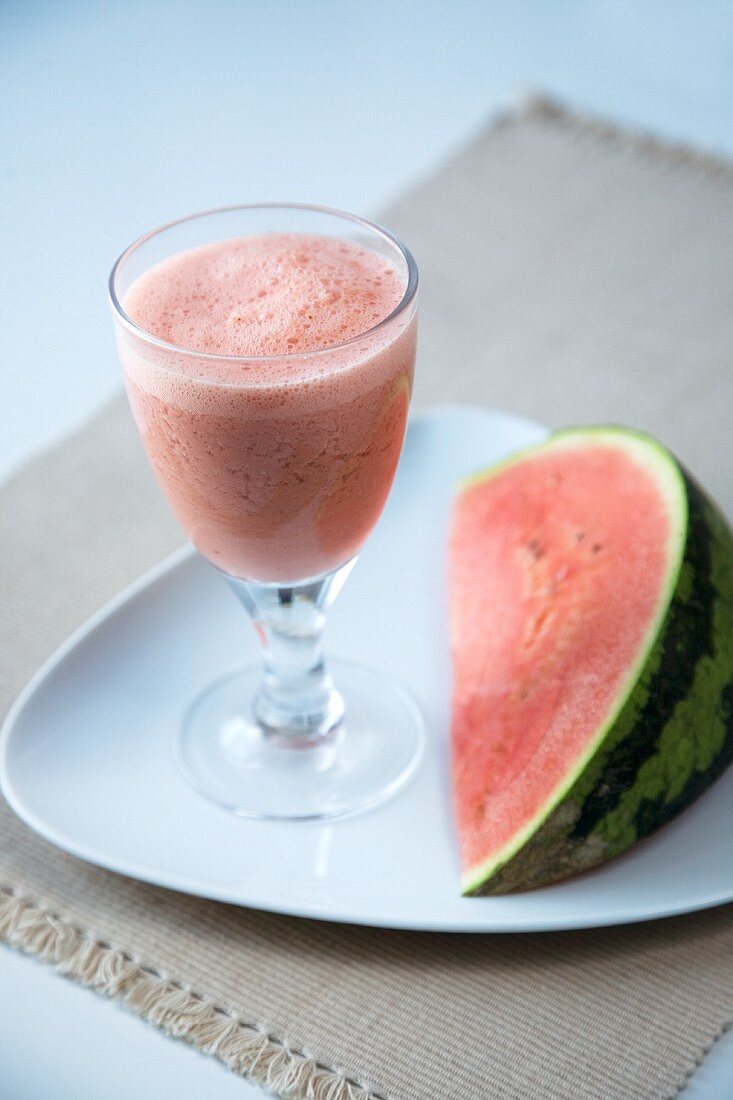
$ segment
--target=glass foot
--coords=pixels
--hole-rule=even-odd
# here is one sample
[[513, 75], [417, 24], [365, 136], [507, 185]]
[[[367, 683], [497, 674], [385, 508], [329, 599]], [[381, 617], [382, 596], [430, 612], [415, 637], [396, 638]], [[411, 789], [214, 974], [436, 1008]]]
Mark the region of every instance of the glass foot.
[[330, 661], [336, 685], [345, 702], [345, 718], [329, 733], [312, 743], [266, 732], [252, 718], [252, 702], [261, 686], [262, 666], [248, 667], [216, 681], [199, 696], [188, 710], [178, 737], [178, 756], [182, 771], [194, 788], [218, 805], [240, 815], [261, 818], [301, 820], [326, 818], [353, 812], [378, 803], [397, 791], [416, 769], [424, 743], [424, 724], [419, 710], [407, 692], [383, 674], [353, 663]]

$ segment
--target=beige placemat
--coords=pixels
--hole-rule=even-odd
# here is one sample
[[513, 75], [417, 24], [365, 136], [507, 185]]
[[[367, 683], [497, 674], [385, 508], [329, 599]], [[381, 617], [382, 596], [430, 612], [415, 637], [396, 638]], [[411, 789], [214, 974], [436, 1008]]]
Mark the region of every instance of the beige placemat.
[[[321, 1100], [470, 1100], [501, 1097], [624, 1100], [673, 1096], [733, 1015], [733, 912], [729, 907], [652, 924], [570, 934], [483, 937], [401, 933], [321, 924], [237, 909], [153, 888], [82, 864], [35, 837], [2, 805], [0, 809], [0, 935], [107, 995], [122, 998], [138, 1013], [288, 1096]], [[730, 167], [575, 118], [537, 103], [504, 119], [383, 215], [412, 245], [422, 268], [424, 291], [419, 400], [476, 400], [522, 411], [554, 424], [585, 419], [618, 419], [651, 429], [667, 439], [733, 511], [733, 474], [728, 433], [733, 406], [729, 353], [733, 343], [733, 173]], [[34, 461], [0, 490], [0, 635], [3, 647], [0, 702], [3, 709], [42, 659], [97, 606], [181, 541], [147, 471], [125, 407], [119, 399], [74, 437]]]

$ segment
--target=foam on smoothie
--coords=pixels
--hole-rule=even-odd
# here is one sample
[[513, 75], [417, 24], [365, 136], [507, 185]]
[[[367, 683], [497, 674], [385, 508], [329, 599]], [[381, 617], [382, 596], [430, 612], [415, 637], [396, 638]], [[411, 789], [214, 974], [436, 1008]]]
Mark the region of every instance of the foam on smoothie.
[[141, 275], [130, 287], [123, 302], [127, 314], [144, 330], [177, 347], [212, 354], [247, 357], [309, 352], [340, 344], [371, 329], [394, 310], [404, 294], [404, 280], [385, 257], [351, 242], [323, 236], [274, 233], [220, 241], [173, 255]]

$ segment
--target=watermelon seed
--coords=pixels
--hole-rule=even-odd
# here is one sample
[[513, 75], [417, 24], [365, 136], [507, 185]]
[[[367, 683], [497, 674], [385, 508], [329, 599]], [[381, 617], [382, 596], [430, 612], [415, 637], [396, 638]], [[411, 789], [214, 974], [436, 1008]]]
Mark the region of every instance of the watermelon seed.
[[534, 559], [534, 560], [538, 560], [543, 556], [545, 551], [538, 539], [533, 539], [528, 543], [527, 548]]
[[600, 552], [602, 548], [602, 544], [598, 543], [594, 543], [592, 549], [592, 554], [596, 554]]
[[[524, 647], [529, 648], [534, 644], [541, 635], [552, 613], [552, 609], [548, 607], [543, 607], [530, 624], [524, 640]], [[526, 698], [526, 693], [520, 693], [520, 699]]]

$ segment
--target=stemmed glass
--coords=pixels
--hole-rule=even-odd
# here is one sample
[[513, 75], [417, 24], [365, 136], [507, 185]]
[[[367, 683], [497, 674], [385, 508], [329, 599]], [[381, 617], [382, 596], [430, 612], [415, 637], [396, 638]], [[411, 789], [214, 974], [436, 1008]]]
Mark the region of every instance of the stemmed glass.
[[[423, 726], [416, 704], [389, 676], [354, 663], [334, 662], [334, 680], [325, 662], [323, 644], [326, 611], [342, 587], [387, 499], [403, 443], [415, 363], [418, 271], [409, 250], [382, 227], [343, 212], [305, 205], [266, 204], [225, 208], [183, 218], [146, 234], [120, 255], [109, 282], [118, 348], [131, 407], [151, 464], [174, 513], [201, 554], [220, 571], [251, 617], [261, 644], [262, 664], [227, 675], [207, 687], [190, 705], [178, 736], [178, 757], [188, 781], [216, 803], [241, 815], [289, 819], [328, 818], [375, 803], [397, 789], [414, 770], [422, 748]], [[274, 356], [237, 357], [173, 345], [142, 329], [125, 310], [126, 293], [140, 275], [174, 254], [214, 242], [271, 232], [328, 236], [377, 251], [401, 277], [405, 293], [394, 311], [360, 335], [329, 347]], [[389, 607], [384, 607], [384, 629], [389, 630]]]

